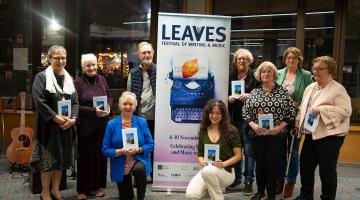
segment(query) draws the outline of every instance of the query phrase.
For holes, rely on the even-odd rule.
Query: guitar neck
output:
[[[21,111],[20,126],[20,131],[22,135],[24,133],[25,125],[25,105],[26,95],[23,91],[21,94]]]

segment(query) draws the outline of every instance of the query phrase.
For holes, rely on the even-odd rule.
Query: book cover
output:
[[[108,108],[107,103],[107,96],[95,96],[97,97],[93,97],[93,107],[95,107],[99,108],[99,109],[104,111]]]
[[[311,109],[308,109],[306,114],[304,124],[304,128],[308,130],[309,132],[314,133],[318,125],[319,120],[320,116],[320,114],[318,114],[315,118],[312,114]]]
[[[205,144],[204,151],[204,158],[207,164],[208,165],[212,165],[215,160],[219,160],[220,158],[219,159],[220,148],[219,144]]]
[[[127,129],[122,129],[122,136],[123,144],[123,148],[128,149],[132,149],[137,148],[139,147],[138,143],[138,139],[137,130],[136,128],[125,128]]]
[[[245,93],[245,84],[244,80],[240,80],[238,81],[231,81],[232,96],[234,96],[238,98],[240,95]]]
[[[268,129],[268,130],[273,129],[274,126],[273,121],[273,115],[271,114],[262,114],[264,115],[259,115],[258,122],[259,120],[259,126],[263,128]]]
[[[70,118],[71,116],[71,100],[64,100],[62,101],[58,101],[58,115],[61,116]]]

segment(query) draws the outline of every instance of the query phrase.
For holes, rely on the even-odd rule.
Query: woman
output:
[[[98,197],[104,197],[105,195],[104,191],[100,188],[106,188],[107,160],[101,153],[102,142],[104,135],[107,122],[109,118],[109,114],[113,99],[106,82],[105,78],[97,73],[97,57],[93,54],[86,54],[82,56],[81,62],[83,74],[75,80],[76,89],[78,93],[80,106],[77,127],[77,133],[78,151],[79,155],[78,159],[77,168],[78,173],[77,180],[77,185],[78,199],[87,199],[88,194],[93,194]],[[93,97],[106,96],[108,106],[104,110],[93,106]]]
[[[305,133],[305,139],[302,147],[300,159],[301,193],[297,200],[310,200],[314,199],[313,195],[314,191],[314,175],[315,169],[319,164],[319,172],[322,184],[322,190],[321,199],[328,199],[332,200],[336,198],[337,178],[336,166],[340,149],[343,143],[344,139],[348,132],[351,113],[352,113],[351,100],[344,87],[332,78],[335,73],[337,68],[337,64],[333,58],[328,56],[322,56],[314,59],[313,64],[312,71],[316,82],[308,86],[305,90],[303,100],[300,106],[296,123],[296,127],[299,127],[302,134]],[[304,128],[306,113],[309,112],[315,117],[319,117],[318,123],[316,129],[312,133]]]
[[[288,47],[284,52],[283,57],[283,61],[286,65],[285,68],[278,71],[278,77],[276,82],[287,90],[289,94],[293,99],[297,108],[299,104],[300,105],[303,95],[305,88],[312,83],[312,76],[310,72],[301,68],[303,61],[303,57],[301,52],[298,48],[294,47]],[[287,176],[287,182],[285,186],[284,198],[288,198],[292,196],[294,187],[295,184],[299,166],[298,151],[300,139],[296,138],[294,140],[292,152],[292,156],[290,159],[290,164],[288,174],[285,174],[286,170],[286,156],[289,151],[290,153],[290,146],[292,138],[290,134],[287,134],[286,140],[283,140],[283,145],[284,149],[281,152],[280,169],[278,173],[278,178],[276,186],[276,193],[278,194],[282,192],[284,176],[285,177]],[[292,127],[288,127],[289,131]]]
[[[262,199],[265,195],[265,187],[267,191],[267,200],[275,199],[275,188],[277,172],[279,165],[280,153],[283,144],[282,141],[286,136],[286,127],[294,122],[295,116],[295,110],[292,99],[288,94],[286,89],[276,84],[277,75],[278,75],[276,67],[271,62],[265,61],[259,65],[255,73],[255,78],[262,84],[251,92],[243,108],[243,115],[244,119],[251,127],[254,133],[253,141],[256,166],[256,179],[258,192],[250,199],[255,200]],[[261,121],[258,118],[270,115],[269,120],[270,129],[266,128],[260,126],[261,122],[265,122],[265,120]],[[273,122],[273,128],[271,128],[271,117]]]
[[[242,116],[242,108],[251,91],[255,88],[258,83],[254,77],[254,73],[249,67],[253,61],[253,57],[250,51],[246,49],[240,48],[234,54],[233,65],[234,63],[235,69],[230,76],[230,81],[229,85],[231,85],[231,81],[243,80],[245,84],[245,92],[239,96],[232,96],[231,92],[231,88],[229,88],[229,95],[228,99],[229,105],[229,110],[233,125],[238,129],[243,147],[244,147],[245,165],[244,173],[245,181],[244,195],[251,195],[252,191],[252,185],[254,177],[254,171],[255,163],[253,154],[253,150],[252,139],[249,134],[249,127],[244,122]],[[240,185],[242,177],[242,159],[235,166],[235,179],[234,183],[230,185],[227,189],[235,189]]]
[[[110,157],[111,180],[117,183],[120,199],[123,200],[133,199],[134,193],[132,186],[132,179],[131,174],[134,176],[136,188],[137,188],[137,197],[139,200],[143,200],[145,197],[147,178],[152,170],[150,158],[151,152],[153,152],[154,144],[148,127],[145,119],[137,116],[133,115],[137,105],[136,95],[132,92],[124,91],[119,100],[119,110],[121,111],[121,115],[108,122],[103,142],[102,152],[106,157]],[[129,128],[135,128],[137,133],[138,141],[138,147],[130,149],[124,147],[123,145],[122,132],[130,130]]]
[[[36,109],[36,136],[33,147],[32,157],[30,162],[30,166],[33,171],[41,173],[42,190],[40,199],[49,200],[53,198],[62,199],[59,189],[62,171],[68,169],[72,164],[73,130],[78,113],[78,97],[73,83],[73,79],[65,69],[67,53],[64,47],[55,45],[49,48],[48,53],[50,65],[47,69],[37,74],[35,77],[32,89],[33,98]],[[58,110],[58,105],[64,103],[64,100],[69,100],[70,104],[61,106],[72,111],[67,116],[61,115],[62,111]],[[52,191],[50,193],[50,183],[52,183],[51,187]]]
[[[200,125],[198,144],[198,162],[202,168],[190,182],[186,190],[186,197],[190,199],[201,199],[208,193],[211,199],[217,200],[224,199],[221,188],[226,187],[233,183],[235,175],[232,171],[234,166],[241,158],[241,145],[238,132],[235,127],[230,124],[228,113],[225,104],[220,100],[209,100],[205,107]],[[219,145],[219,159],[214,161],[212,165],[208,165],[204,157],[205,146],[206,144]]]

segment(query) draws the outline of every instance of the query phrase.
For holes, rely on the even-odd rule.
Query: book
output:
[[[204,158],[208,166],[214,164],[212,163],[216,160],[219,160],[220,146],[219,144],[205,144],[204,147]]]
[[[273,129],[274,124],[273,121],[273,115],[271,114],[261,114],[263,115],[259,115],[258,119],[259,123],[259,126],[263,128],[268,129],[268,130]]]
[[[244,80],[240,80],[238,81],[231,81],[232,96],[234,96],[238,98],[240,95],[245,93],[245,84]]]
[[[320,116],[320,114],[317,114],[315,118],[312,113],[310,108],[309,108],[306,113],[304,124],[304,128],[309,131],[309,132],[314,133],[318,125],[319,120]]]
[[[138,139],[137,130],[136,128],[125,128],[127,129],[122,129],[122,133],[123,147],[125,149],[132,149],[137,148],[139,147],[138,143]]]
[[[71,116],[71,100],[61,100],[63,101],[58,101],[58,115],[63,117],[67,117],[70,118]]]
[[[93,107],[99,108],[99,109],[104,111],[108,108],[107,103],[107,96],[96,96],[94,97],[93,98]]]

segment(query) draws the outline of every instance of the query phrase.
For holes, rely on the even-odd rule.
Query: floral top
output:
[[[254,89],[250,94],[243,108],[243,116],[244,120],[248,123],[252,122],[259,124],[258,119],[258,114],[260,113],[269,114],[273,114],[273,120],[274,126],[279,125],[283,121],[288,123],[288,126],[293,124],[295,120],[296,112],[294,105],[294,101],[288,93],[286,89],[276,84],[275,87],[270,93],[266,94],[263,90],[261,86]],[[276,137],[284,137],[286,134],[286,129],[283,129]]]

